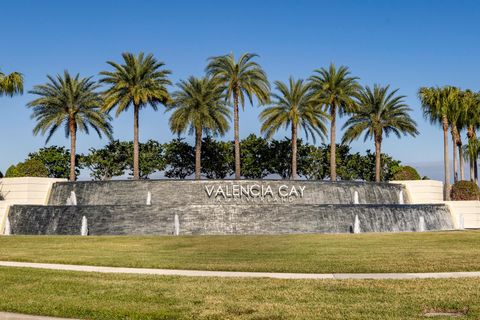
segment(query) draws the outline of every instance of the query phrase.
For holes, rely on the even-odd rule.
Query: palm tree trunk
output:
[[[444,137],[444,200],[450,200],[450,178],[449,165],[448,144],[448,120],[446,116],[442,116],[442,122]]]
[[[470,181],[472,181],[473,182],[475,178],[474,175],[475,177],[474,170],[474,162],[472,156],[470,155],[469,163],[470,171]]]
[[[474,168],[474,160],[471,152],[469,152],[469,158],[470,176],[470,181],[474,181],[475,177]],[[473,126],[468,126],[467,131],[467,135],[469,147],[471,146],[472,140],[474,136],[474,131]]]
[[[457,182],[459,179],[457,163],[457,158],[456,153],[457,147],[460,141],[460,137],[456,123],[452,123],[451,134],[452,134],[453,152],[453,157],[454,177],[454,182]],[[460,163],[460,171],[462,170],[461,165],[461,160]],[[461,158],[461,153],[460,156]]]
[[[133,152],[133,179],[137,180],[140,178],[139,171],[139,107],[138,105],[134,105],[134,131]]]
[[[292,181],[297,179],[297,129],[296,125],[292,120],[292,127],[291,125],[292,135],[292,150],[291,169],[291,177]]]
[[[337,180],[336,171],[336,107],[334,103],[332,103],[331,108],[331,114],[330,147],[330,173],[331,181],[335,181]]]
[[[478,167],[477,158],[475,158],[473,162],[474,164],[474,181],[478,186]]]
[[[456,153],[457,148],[455,139],[452,139],[453,153],[453,166],[454,182],[457,182],[458,180],[457,160]]]
[[[202,130],[197,128],[195,131],[195,135],[196,139],[195,144],[195,178],[196,180],[200,180],[201,176],[201,156],[202,136]]]
[[[240,150],[239,129],[239,112],[238,105],[239,93],[238,88],[235,88],[234,91],[234,142],[235,164],[235,179],[238,179],[237,180],[241,178],[240,157]]]
[[[379,137],[375,137],[375,148],[376,152],[375,157],[376,164],[375,171],[375,180],[376,182],[380,182],[381,180],[381,138]]]
[[[69,127],[71,144],[70,153],[70,175],[69,180],[71,181],[75,181],[76,179],[76,174],[75,170],[76,166],[76,125],[75,121],[73,117],[70,117],[69,122]]]
[[[460,174],[460,178],[462,181],[465,180],[464,167],[464,159],[462,155],[462,142],[460,139],[457,143],[458,152],[459,160]]]

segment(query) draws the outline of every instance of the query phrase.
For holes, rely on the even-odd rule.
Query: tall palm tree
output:
[[[391,133],[400,138],[402,134],[414,136],[418,134],[416,127],[416,122],[410,117],[409,112],[412,110],[405,104],[404,100],[405,96],[397,95],[398,89],[390,91],[388,85],[384,87],[376,85],[374,85],[373,89],[368,86],[362,88],[358,95],[357,107],[343,127],[346,130],[341,143],[348,143],[358,138],[364,133],[364,141],[372,137],[375,143],[376,159],[376,170],[375,172],[376,182],[381,182],[381,146],[383,139],[383,135],[388,138]]]
[[[424,87],[420,88],[418,93],[422,106],[424,117],[429,119],[433,123],[440,123],[443,129],[444,155],[444,200],[450,200],[450,177],[449,166],[448,143],[448,134],[449,124],[448,113],[452,105],[458,97],[458,91],[453,87],[447,86],[442,88],[436,87]]]
[[[14,72],[7,75],[1,72],[0,73],[0,96],[6,95],[8,96],[12,96],[16,94],[22,94],[23,92],[23,75],[17,72]]]
[[[33,108],[32,117],[38,122],[33,131],[36,136],[39,132],[43,135],[47,133],[47,143],[59,127],[63,126],[65,130],[65,136],[70,138],[71,145],[70,172],[70,180],[73,181],[76,179],[75,169],[76,165],[76,137],[78,131],[89,133],[89,127],[96,131],[101,139],[103,132],[108,138],[112,139],[112,128],[109,122],[110,117],[100,110],[103,102],[100,94],[96,91],[100,86],[89,78],[80,78],[79,74],[73,77],[66,71],[61,75],[57,75],[56,77],[48,76],[49,83],[41,85],[37,85],[29,92],[40,97],[28,103],[27,106]]]
[[[209,58],[209,62],[206,68],[207,74],[219,79],[225,86],[226,97],[230,102],[233,98],[234,118],[235,179],[240,179],[241,175],[240,162],[239,114],[239,103],[244,107],[246,98],[252,105],[254,95],[261,104],[265,104],[269,102],[270,88],[266,73],[257,62],[253,61],[258,55],[249,53],[245,53],[236,61],[234,55],[231,54]]]
[[[133,170],[134,179],[139,179],[139,110],[150,105],[156,112],[159,103],[166,105],[172,101],[166,87],[171,84],[167,77],[172,72],[164,69],[164,63],[159,61],[151,54],[146,55],[142,52],[137,55],[130,53],[122,53],[123,64],[110,61],[106,62],[115,70],[111,71],[104,71],[100,73],[104,77],[99,81],[110,86],[105,92],[105,102],[102,110],[110,112],[115,107],[117,117],[123,112],[128,110],[130,106],[133,106],[134,120]]]
[[[461,101],[463,112],[463,117],[461,117],[461,123],[466,127],[467,133],[468,143],[467,147],[468,153],[465,153],[469,156],[470,170],[470,179],[473,181],[477,181],[478,179],[476,172],[477,153],[477,147],[478,143],[476,135],[476,131],[480,125],[480,94],[467,90],[463,92],[461,97]]]
[[[187,132],[195,135],[195,179],[200,179],[201,175],[201,155],[202,133],[217,135],[216,134],[224,135],[229,128],[230,109],[226,106],[224,96],[224,89],[217,79],[208,77],[200,78],[191,77],[185,81],[183,80],[178,84],[179,90],[173,93],[173,104],[167,108],[167,111],[174,110],[170,118],[170,127],[173,132],[179,134]]]
[[[453,151],[453,166],[454,182],[457,182],[459,177],[458,175],[457,152],[457,146],[459,143],[460,138],[459,125],[461,130],[460,118],[462,117],[461,92],[457,87],[451,87],[452,100],[448,108],[448,114],[447,116],[449,121],[450,127]]]
[[[337,110],[340,117],[353,110],[355,106],[355,97],[360,87],[357,81],[358,77],[352,77],[348,68],[344,66],[340,66],[338,70],[332,62],[328,69],[323,68],[315,70],[315,74],[309,78],[314,94],[314,100],[320,105],[324,106],[327,111],[329,109],[331,126],[330,131],[330,177],[332,181],[336,181],[337,177],[336,172],[336,122]]]
[[[267,138],[271,138],[276,131],[283,127],[291,129],[292,152],[291,167],[291,179],[297,179],[297,147],[298,129],[303,129],[307,138],[311,135],[314,140],[316,135],[320,136],[322,141],[326,135],[327,130],[324,124],[325,120],[328,116],[322,111],[320,106],[316,105],[312,102],[310,88],[302,79],[296,81],[290,76],[288,85],[279,81],[275,81],[275,86],[279,94],[272,94],[272,105],[261,112],[260,119],[263,123],[260,131],[265,134]]]

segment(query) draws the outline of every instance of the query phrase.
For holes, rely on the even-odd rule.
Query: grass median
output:
[[[0,268],[0,310],[13,312],[64,317],[94,319],[282,319],[425,319],[424,312],[459,312],[466,319],[480,319],[480,279],[394,280],[310,280],[242,279],[121,275],[10,268]]]
[[[398,233],[377,233],[353,235],[285,235],[263,236],[224,236],[136,237],[130,236],[108,237],[47,236],[18,236],[0,237],[0,260],[109,266],[205,270],[318,273],[369,273],[416,272],[480,271],[480,231],[463,231],[459,232]]]

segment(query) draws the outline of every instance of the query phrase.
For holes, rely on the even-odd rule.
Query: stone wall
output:
[[[198,181],[186,180],[144,180],[140,181],[124,181],[74,182],[56,183],[53,187],[49,205],[65,205],[73,190],[74,191],[78,205],[145,205],[150,191],[151,203],[157,205],[166,205],[170,206],[191,204],[248,204],[253,203],[260,204],[269,203],[273,204],[286,203],[309,204],[350,204],[354,202],[355,192],[358,193],[359,204],[399,204],[399,193],[403,191],[403,186],[385,183],[339,182],[334,183],[323,181],[253,180],[202,180]],[[408,202],[408,198],[405,192],[405,201]]]
[[[10,205],[17,204],[47,204],[49,198],[52,185],[56,182],[66,181],[63,179],[58,179],[34,177],[22,177],[18,178],[4,178],[0,179],[0,191],[6,200],[0,202],[0,234],[3,234],[5,227],[5,223],[7,219],[7,212]]]
[[[382,232],[419,231],[424,220],[424,230],[444,230],[454,228],[447,208],[443,205],[313,205],[296,204],[264,205],[255,204],[242,205],[209,205],[164,206],[152,205],[54,206],[13,206],[10,210],[10,221],[13,234],[64,235],[80,235],[82,217],[86,217],[90,235],[107,235],[146,234],[167,235],[178,234],[182,235],[225,234],[284,234],[307,233],[348,233],[353,231],[355,216],[359,219],[361,232]]]

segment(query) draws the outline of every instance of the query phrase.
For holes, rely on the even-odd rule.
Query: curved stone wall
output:
[[[80,235],[83,216],[87,218],[87,224],[90,235],[117,235],[140,234],[172,235],[259,234],[331,233],[353,233],[356,216],[358,219],[360,232],[388,232],[442,230],[452,229],[453,225],[447,208],[443,205],[312,205],[285,204],[276,206],[264,205],[190,205],[174,207],[134,205],[72,206],[12,206],[10,213],[11,230],[13,234],[64,235]]]
[[[73,190],[74,191],[78,205],[145,205],[150,192],[151,203],[156,205],[215,204],[277,204],[286,203],[309,204],[353,204],[356,192],[359,204],[398,204],[403,186],[386,183],[345,182],[307,181],[267,180],[202,180],[198,181],[186,180],[155,180],[124,181],[74,182],[56,183],[53,187],[49,201],[49,205],[65,205]],[[404,191],[405,202],[409,202]]]

